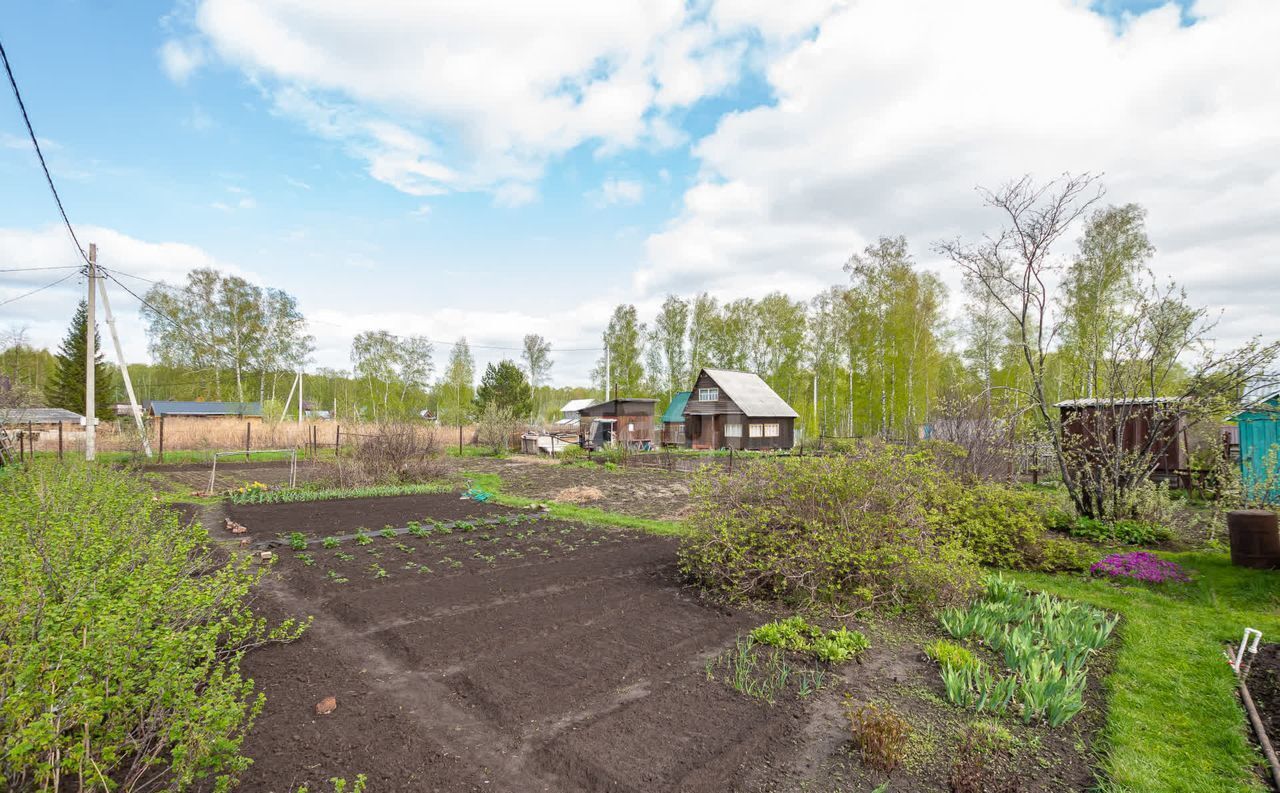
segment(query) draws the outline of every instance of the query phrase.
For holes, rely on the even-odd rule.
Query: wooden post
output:
[[[30,439],[29,444],[30,457],[34,462],[35,441],[35,437],[32,429],[33,425],[29,420],[27,432]]]
[[[730,472],[732,472],[733,466],[733,447],[729,447],[729,461],[728,468]]]
[[[250,460],[251,436],[251,422],[246,421],[245,448],[246,463]]]
[[[159,462],[163,464],[164,444],[164,433],[165,419],[162,414],[159,418]]]
[[[63,440],[63,422],[59,421],[58,424],[58,458],[60,462],[63,458],[64,443]]]
[[[335,459],[340,456],[341,434],[341,429],[340,425],[336,425],[335,438]]]

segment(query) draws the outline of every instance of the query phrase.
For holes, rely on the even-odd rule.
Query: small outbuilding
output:
[[[15,426],[24,429],[29,428],[33,431],[37,431],[57,429],[60,424],[83,426],[86,420],[83,415],[61,408],[39,407],[0,409],[0,424]]]
[[[1086,460],[1110,458],[1109,450],[1117,446],[1127,453],[1150,452],[1155,458],[1155,466],[1152,472],[1152,479],[1182,483],[1189,464],[1186,414],[1178,397],[1140,397],[1117,399],[1096,398],[1067,400],[1054,405],[1059,410],[1064,443],[1070,448],[1078,450]]]
[[[233,417],[262,419],[262,404],[257,402],[183,401],[172,401],[150,400],[143,406],[147,414],[156,417],[211,418]]]
[[[582,427],[581,444],[584,448],[597,449],[620,444],[629,449],[640,450],[651,448],[655,445],[655,414],[657,400],[645,398],[625,398],[609,400],[590,405],[579,410],[580,423]]]
[[[1246,497],[1255,500],[1271,500],[1280,498],[1280,391],[1258,401],[1231,417],[1238,429],[1239,456],[1243,486]]]
[[[557,426],[575,426],[579,423],[581,411],[595,403],[595,400],[588,398],[570,400],[561,409],[561,418],[555,422]]]
[[[702,369],[683,410],[685,445],[695,449],[718,449],[759,450],[788,449],[794,446],[794,424],[799,414],[755,373],[718,369]]]
[[[661,441],[663,445],[681,446],[685,445],[685,423],[684,410],[692,393],[688,391],[681,391],[674,395],[671,402],[662,416]]]

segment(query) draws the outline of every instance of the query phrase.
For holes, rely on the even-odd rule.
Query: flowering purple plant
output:
[[[1115,578],[1128,578],[1149,583],[1182,582],[1190,581],[1185,569],[1177,563],[1161,559],[1152,553],[1144,551],[1135,551],[1126,553],[1114,554],[1101,559],[1090,567],[1090,574]]]

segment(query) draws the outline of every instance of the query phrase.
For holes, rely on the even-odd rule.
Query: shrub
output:
[[[263,701],[238,669],[245,651],[266,641],[294,639],[302,629],[290,621],[272,630],[247,607],[249,592],[264,572],[245,557],[224,561],[210,547],[206,532],[158,504],[143,481],[109,469],[69,464],[35,464],[25,471],[0,475],[0,664],[0,777],[6,790],[52,789],[58,776],[65,783],[84,774],[82,788],[132,790],[159,781],[178,790],[203,779],[229,784],[250,762],[239,755],[241,741]]]
[[[1133,519],[1124,519],[1111,522],[1092,518],[1080,517],[1067,530],[1072,536],[1097,542],[1116,542],[1129,545],[1147,545],[1168,540],[1171,536],[1170,530],[1159,524]]]
[[[970,650],[963,646],[944,639],[939,639],[925,646],[924,650],[926,655],[940,665],[961,669],[978,666],[979,662]]]
[[[1031,567],[1043,572],[1070,572],[1087,570],[1098,558],[1098,552],[1089,545],[1058,537],[1046,537],[1041,544],[1039,550],[1039,557]]]
[[[854,743],[860,751],[864,764],[887,775],[899,766],[904,758],[911,731],[907,721],[890,707],[868,703],[856,708],[851,705],[846,707],[846,715],[849,720]]]
[[[564,447],[562,451],[559,453],[560,459],[563,464],[574,464],[585,460],[586,454],[585,450],[580,446],[575,444],[571,444]]]
[[[936,495],[937,507],[931,517],[931,526],[942,536],[953,539],[972,552],[981,564],[1009,569],[1045,569],[1046,547],[1051,538],[1046,538],[1046,530],[1052,527],[1056,514],[1055,501],[1044,493],[985,482],[962,484],[954,480],[944,480],[944,485]],[[1057,563],[1062,560],[1062,547],[1050,551],[1058,555]],[[1085,564],[1073,569],[1084,569]]]
[[[1151,553],[1142,551],[1110,555],[1100,560],[1089,569],[1094,576],[1117,578],[1124,578],[1149,583],[1186,582],[1190,579],[1183,567],[1175,562],[1162,559]]]
[[[929,499],[943,475],[926,455],[878,443],[864,443],[848,456],[770,459],[747,464],[729,472],[717,466],[704,468],[694,477],[690,532],[680,548],[680,568],[693,581],[730,599],[779,598],[795,602],[884,604],[932,606],[964,601],[977,585],[978,571],[971,554],[956,542],[938,538],[930,529]]]

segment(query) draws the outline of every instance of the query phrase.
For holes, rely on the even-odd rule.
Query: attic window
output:
[[[719,398],[719,388],[700,388],[698,391],[698,401],[717,401]]]

